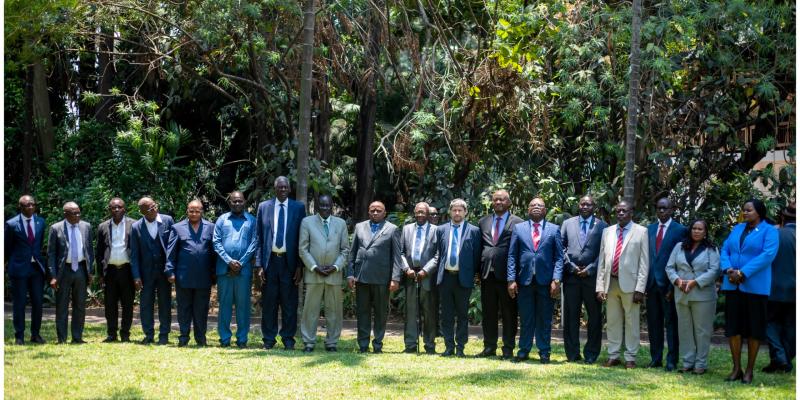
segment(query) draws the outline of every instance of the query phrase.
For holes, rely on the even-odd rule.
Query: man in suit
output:
[[[529,204],[528,213],[529,221],[514,226],[511,238],[507,267],[508,294],[512,298],[518,298],[518,305],[521,323],[519,351],[513,361],[521,362],[529,359],[532,343],[535,336],[541,364],[546,364],[550,362],[552,320],[554,301],[560,291],[560,286],[563,268],[563,248],[559,226],[545,221],[546,207],[543,198],[535,197]]]
[[[100,279],[105,291],[104,305],[107,324],[107,336],[104,342],[117,342],[118,332],[122,342],[128,342],[130,338],[130,330],[132,325],[135,290],[130,261],[130,231],[135,220],[126,216],[125,202],[121,199],[116,197],[110,200],[108,208],[111,218],[101,223],[97,230],[97,244],[95,250],[95,260],[97,260]],[[118,325],[119,308],[121,304],[122,314],[121,324]]]
[[[608,301],[607,310],[607,333],[609,357],[604,366],[609,367],[620,365],[620,352],[623,341],[623,327],[624,329],[625,354],[625,368],[636,368],[635,360],[640,344],[640,306],[643,301],[649,269],[648,264],[649,253],[647,231],[645,227],[632,222],[633,208],[627,201],[620,201],[615,208],[618,223],[603,230],[598,265],[596,288],[596,296],[600,302]]]
[[[437,208],[433,206],[429,206],[428,222],[434,226],[438,226],[440,222],[440,216]]]
[[[474,284],[475,276],[480,272],[481,240],[479,228],[469,223],[466,219],[468,211],[467,204],[464,200],[459,198],[451,201],[449,209],[450,220],[447,224],[441,225],[436,229],[437,253],[436,259],[439,266],[437,282],[440,298],[442,324],[441,328],[446,347],[441,356],[449,357],[454,355],[458,357],[465,357],[464,348],[468,340],[468,314],[469,300]]]
[[[206,334],[211,288],[216,279],[215,254],[213,247],[214,224],[203,218],[203,204],[198,200],[193,200],[187,206],[187,218],[173,225],[170,233],[165,270],[168,281],[175,284],[178,322],[180,331],[178,346],[183,347],[188,344],[190,330],[193,325],[195,342],[200,348],[207,345]]]
[[[781,213],[782,227],[778,229],[779,237],[779,245],[777,254],[772,264],[772,271],[771,290],[768,305],[766,334],[770,352],[770,364],[761,370],[766,373],[789,372],[793,369],[792,363],[795,356],[795,344],[796,322],[795,306],[796,257],[796,210],[795,203],[791,201]]]
[[[31,308],[31,342],[41,344],[46,343],[40,334],[43,302],[43,290],[47,273],[44,259],[41,253],[44,236],[45,223],[44,219],[36,214],[36,203],[33,197],[29,195],[22,195],[18,202],[20,213],[5,222],[4,237],[6,268],[11,284],[13,308],[12,312],[15,335],[15,344],[20,345],[24,344],[25,323],[25,309],[28,296],[30,296]]]
[[[333,203],[330,195],[320,195],[317,204],[317,215],[305,217],[301,222],[299,242],[299,256],[308,270],[304,275],[306,292],[301,323],[301,333],[304,343],[304,352],[313,352],[316,341],[317,325],[320,313],[320,308],[324,304],[327,333],[325,341],[325,349],[329,352],[336,352],[342,327],[343,311],[342,271],[346,266],[349,243],[346,222],[342,219],[331,215]]]
[[[302,278],[302,268],[297,268],[298,260],[299,230],[302,220],[306,215],[304,204],[288,198],[291,189],[288,178],[281,176],[274,181],[276,198],[265,201],[259,205],[256,220],[257,244],[255,267],[262,282],[262,338],[264,349],[272,349],[276,343],[276,336],[280,334],[285,350],[294,350],[297,325],[297,311],[299,298],[298,286]],[[281,327],[278,331],[278,313],[279,307],[281,312]]]
[[[215,223],[213,241],[214,249],[217,255],[216,262],[217,289],[219,305],[219,318],[217,327],[222,347],[229,347],[232,334],[230,327],[233,307],[236,306],[237,340],[237,347],[242,348],[247,347],[250,322],[252,272],[253,260],[257,246],[256,233],[256,218],[245,210],[246,204],[243,192],[235,191],[228,196],[228,203],[231,211],[220,216]]]
[[[510,213],[511,200],[508,192],[504,190],[498,190],[493,193],[492,198],[493,213],[482,218],[478,224],[481,231],[481,268],[480,277],[482,312],[482,329],[484,340],[483,351],[476,357],[488,357],[496,355],[498,336],[498,315],[502,316],[503,334],[502,359],[512,359],[515,346],[515,338],[517,331],[517,302],[510,297],[507,288],[507,264],[509,249],[513,226],[524,221],[519,217]]]
[[[673,299],[673,286],[669,281],[665,271],[666,265],[675,246],[686,238],[689,229],[672,219],[674,206],[671,200],[665,197],[659,199],[656,204],[656,211],[658,222],[648,225],[649,268],[646,298],[647,321],[651,360],[648,368],[658,368],[662,366],[662,359],[664,344],[664,334],[665,328],[668,348],[665,370],[670,371],[675,370],[678,358],[678,338],[677,315],[675,303]]]
[[[369,220],[356,224],[350,252],[347,274],[348,285],[351,290],[355,288],[357,327],[357,340],[360,353],[366,353],[368,349],[371,329],[374,336],[372,343],[374,353],[381,354],[385,332],[389,303],[389,289],[397,290],[397,285],[390,284],[393,268],[402,262],[400,249],[401,233],[397,226],[385,220],[386,215],[385,206],[381,201],[374,201],[368,208]]]
[[[90,223],[81,220],[81,212],[79,206],[73,202],[68,202],[63,205],[64,219],[51,226],[48,239],[48,266],[51,279],[50,286],[56,290],[56,331],[59,344],[66,342],[69,303],[71,302],[72,311],[71,335],[73,344],[81,344],[86,342],[82,339],[85,317],[87,286],[92,280],[92,268],[94,260],[93,244],[93,235]]]
[[[581,361],[580,336],[581,305],[585,306],[587,315],[587,340],[583,352],[584,363],[591,364],[595,362],[601,350],[602,330],[602,313],[601,304],[597,299],[595,294],[597,267],[602,234],[607,225],[604,221],[594,215],[595,203],[592,196],[586,195],[579,200],[579,215],[566,220],[561,227],[561,235],[565,253],[563,283],[563,292],[564,296],[562,318],[565,351],[568,361]]]
[[[143,197],[138,202],[138,207],[142,218],[133,223],[130,233],[131,263],[132,276],[137,289],[141,290],[140,301],[140,317],[144,335],[143,344],[152,344],[154,340],[154,305],[157,295],[158,301],[159,336],[158,345],[167,345],[171,326],[171,285],[165,274],[165,266],[167,258],[167,247],[172,226],[174,222],[171,216],[159,213],[158,205],[151,197]]]
[[[436,226],[428,222],[429,214],[429,205],[422,201],[414,207],[414,214],[415,222],[404,226],[402,232],[401,250],[402,262],[395,266],[392,280],[395,285],[402,283],[405,294],[405,322],[404,331],[405,353],[416,353],[418,349],[418,340],[421,330],[426,354],[435,354],[435,340],[438,315],[433,291],[434,287],[431,277],[435,275],[436,271],[435,255],[436,251],[435,232]]]

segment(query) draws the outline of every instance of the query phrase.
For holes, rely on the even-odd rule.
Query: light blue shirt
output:
[[[618,239],[619,235],[619,229],[622,228],[623,230],[622,236],[623,238],[623,244],[625,239],[630,232],[632,227],[633,221],[632,223],[632,219],[628,224],[623,227],[618,226],[618,228],[615,234]]]
[[[257,245],[256,234],[256,220],[253,215],[245,211],[240,217],[230,212],[226,213],[219,217],[215,224],[213,240],[213,246],[215,251],[219,256],[216,263],[216,271],[217,275],[225,275],[229,269],[228,263],[233,260],[239,261],[242,265],[241,274],[250,274],[253,264],[253,259]]]
[[[499,217],[500,219],[499,232],[497,236],[499,237],[502,232],[503,232],[508,219],[510,215],[510,211],[506,211],[503,215]],[[492,237],[494,237],[497,220],[498,216],[496,214],[492,214],[492,227],[491,231]]]

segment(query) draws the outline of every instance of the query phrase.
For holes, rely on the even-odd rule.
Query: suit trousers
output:
[[[84,262],[83,261],[77,271],[73,271],[68,263],[64,265],[64,269],[58,282],[58,288],[56,291],[56,330],[58,341],[62,342],[66,341],[67,337],[68,310],[71,302],[72,309],[71,334],[73,341],[78,340],[82,340],[82,336],[85,320],[86,303],[87,293],[87,276],[83,270]]]
[[[189,333],[192,326],[194,327],[194,336],[195,342],[199,345],[206,345],[206,339],[207,325],[211,288],[182,288],[176,286],[177,317],[179,325],[179,343],[188,343],[189,339]]]
[[[482,331],[484,338],[483,348],[495,352],[498,342],[498,320],[501,319],[503,328],[502,333],[503,346],[502,347],[503,354],[512,354],[515,347],[515,339],[517,332],[517,302],[509,296],[507,288],[507,282],[504,280],[497,279],[492,271],[487,278],[481,280],[481,300],[483,317],[482,322]]]
[[[795,357],[795,344],[796,326],[795,303],[789,302],[775,302],[769,301],[768,305],[766,334],[770,352],[770,358],[773,363],[784,365],[791,365]]]
[[[625,293],[621,291],[617,278],[612,277],[610,280],[609,292],[607,296],[607,335],[608,347],[607,345],[609,359],[619,359],[623,340],[626,348],[624,355],[625,361],[635,361],[640,344],[640,305],[633,303],[633,293]]]
[[[161,272],[154,272],[152,276],[143,281],[140,297],[140,314],[141,322],[145,338],[152,340],[154,337],[154,305],[157,295],[158,301],[159,340],[167,340],[171,329],[172,315],[171,311],[172,299],[172,285]]]
[[[40,331],[42,318],[43,302],[44,276],[39,268],[38,264],[31,264],[31,268],[35,270],[28,277],[10,277],[11,285],[13,307],[12,309],[14,330],[16,339],[24,339],[25,325],[25,312],[28,296],[30,296],[31,310],[31,336],[40,336]]]
[[[573,281],[563,283],[563,293],[564,297],[563,304],[562,321],[565,352],[568,360],[576,360],[580,355],[580,324],[582,312],[582,304],[585,308],[587,317],[587,340],[583,350],[583,358],[588,361],[595,361],[600,354],[602,339],[602,303],[597,300],[595,291],[596,281],[595,277],[590,276],[583,278],[578,277]]]
[[[281,336],[284,346],[293,347],[295,343],[295,336],[297,329],[297,311],[299,300],[298,286],[293,283],[294,271],[289,270],[285,255],[279,257],[274,254],[270,256],[269,266],[265,272],[265,281],[262,288],[262,339],[265,344],[275,344],[277,334]],[[281,314],[281,326],[279,332],[278,325],[278,313],[279,307]]]
[[[418,345],[418,339],[421,333],[423,340],[424,346],[426,350],[435,350],[435,339],[437,331],[437,322],[438,316],[433,289],[423,289],[422,284],[418,284],[413,280],[403,276],[404,291],[405,293],[405,309],[404,342],[406,348],[416,348]],[[429,276],[425,279],[431,279]],[[422,326],[419,325],[421,321]]]
[[[229,344],[232,337],[231,322],[234,305],[236,308],[236,322],[237,326],[236,335],[237,344],[242,345],[246,345],[248,341],[248,336],[250,327],[251,309],[251,295],[252,273],[243,274],[241,273],[237,275],[222,275],[217,277],[217,290],[219,306],[218,321],[217,328],[221,344]]]
[[[316,342],[317,327],[320,314],[320,310],[324,307],[326,334],[325,347],[337,346],[341,334],[343,317],[343,290],[341,284],[333,285],[322,283],[306,283],[305,286],[306,291],[304,301],[304,305],[301,320],[301,335],[305,346],[313,347]]]
[[[439,289],[439,299],[441,307],[442,329],[442,333],[445,343],[446,349],[454,349],[463,350],[468,340],[468,313],[469,301],[472,290],[471,288],[465,288],[460,285],[458,274],[452,274],[445,271]]]
[[[372,343],[374,351],[382,349],[385,333],[388,314],[389,302],[389,297],[388,284],[372,284],[356,283],[356,305],[357,327],[357,341],[360,349],[369,347],[370,331],[371,329],[374,336]]]
[[[681,345],[680,346],[681,356],[684,368],[701,368],[706,369],[708,366],[708,356],[716,309],[716,300],[709,300],[707,301],[689,301],[687,304],[675,303],[677,310],[677,316],[678,334]]]
[[[105,290],[105,297],[104,301],[105,313],[105,317],[107,321],[107,335],[116,338],[118,329],[120,326],[119,333],[122,338],[129,338],[132,324],[135,292],[135,287],[132,275],[130,264],[126,264],[120,268],[112,265],[108,265],[104,278]],[[122,315],[121,324],[118,325],[119,310],[120,304],[122,309]]]
[[[677,319],[675,301],[666,301],[665,296],[670,289],[667,287],[661,287],[657,285],[653,285],[647,292],[646,302],[648,334],[650,345],[650,349],[651,361],[658,363],[662,362],[662,357],[664,348],[665,328],[668,349],[666,362],[669,364],[677,364],[678,354],[678,329],[676,321]]]
[[[520,328],[519,355],[528,355],[531,351],[534,338],[540,356],[549,356],[551,351],[552,316],[554,311],[554,301],[550,296],[550,289],[549,285],[540,285],[534,282],[530,285],[524,286],[519,286],[519,290],[517,295],[521,326]]]

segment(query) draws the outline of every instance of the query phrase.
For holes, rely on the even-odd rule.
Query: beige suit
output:
[[[305,346],[313,347],[316,341],[317,324],[322,304],[324,304],[327,332],[325,347],[336,347],[342,328],[343,297],[342,286],[343,282],[342,275],[346,265],[349,246],[347,229],[345,221],[335,216],[330,216],[328,223],[328,235],[325,234],[323,221],[319,215],[313,215],[304,218],[301,223],[299,237],[299,255],[307,270],[304,276],[306,292],[301,320],[301,333]],[[321,266],[334,265],[338,270],[326,277],[314,272],[313,267]]]
[[[634,361],[640,345],[639,335],[640,331],[640,305],[633,303],[633,291],[645,293],[649,266],[648,260],[649,256],[647,229],[640,225],[631,222],[629,226],[630,232],[625,233],[619,260],[619,266],[618,277],[612,277],[612,270],[618,237],[618,224],[606,228],[603,232],[598,263],[596,291],[607,293],[607,331],[609,359],[619,359],[623,338],[623,326],[624,328],[624,340],[626,349],[624,356],[626,361]]]

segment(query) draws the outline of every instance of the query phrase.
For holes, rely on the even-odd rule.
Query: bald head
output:
[[[510,209],[511,203],[509,193],[505,190],[501,189],[496,191],[492,194],[492,206],[494,213],[498,216],[502,216]]]
[[[68,223],[74,225],[80,222],[81,216],[81,212],[79,207],[77,203],[73,202],[68,202],[63,205],[63,212],[64,216]]]
[[[19,198],[18,205],[20,212],[27,218],[31,218],[36,210],[36,203],[33,197],[29,195],[24,195]]]
[[[288,197],[290,190],[291,190],[288,178],[284,176],[280,176],[275,179],[274,184],[274,188],[276,193],[276,197],[279,202],[284,202]]]
[[[141,215],[149,222],[155,221],[158,215],[158,205],[152,198],[148,197],[142,197],[137,204]]]
[[[188,219],[191,224],[195,224],[199,223],[202,218],[203,210],[203,203],[199,200],[196,199],[189,202],[187,206],[187,215]]]
[[[424,202],[420,202],[415,205],[414,211],[414,217],[417,224],[421,226],[427,224],[429,216],[429,211],[430,207],[428,203]]]
[[[369,206],[368,210],[369,218],[372,223],[380,223],[385,219],[386,215],[385,205],[379,201],[373,201]]]

